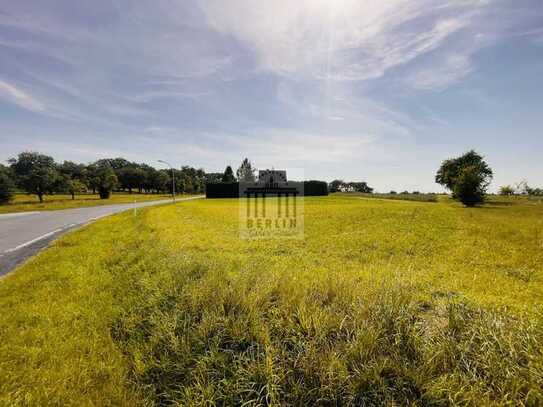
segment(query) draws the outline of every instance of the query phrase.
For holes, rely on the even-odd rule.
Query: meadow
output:
[[[368,193],[348,192],[343,193],[338,193],[335,195],[342,196],[358,196],[369,199],[401,200],[405,201],[428,202],[438,202],[439,199],[444,200],[448,200],[448,196],[439,196],[435,194],[427,194],[399,193],[395,194],[387,193]]]
[[[493,199],[483,207],[468,209],[449,201],[432,202],[368,199],[358,196],[305,197],[304,240],[239,240],[238,200],[196,200],[111,216],[65,236],[0,282],[0,405],[11,405],[399,405],[542,405],[543,401],[543,202],[519,198]]]
[[[47,195],[44,196],[44,202],[40,203],[37,195],[20,194],[16,194],[13,200],[9,203],[4,205],[0,205],[0,214],[7,213],[50,210],[69,209],[83,207],[124,203],[133,203],[135,199],[138,202],[167,199],[172,196],[164,194],[113,193],[109,199],[100,199],[99,194],[83,194],[75,195],[75,199],[72,200],[72,196],[63,194]]]

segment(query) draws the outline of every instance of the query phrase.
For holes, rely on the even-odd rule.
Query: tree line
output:
[[[140,193],[172,193],[173,186],[172,175],[175,180],[175,190],[181,193],[201,193],[205,191],[205,183],[215,174],[206,174],[203,169],[198,169],[188,166],[184,166],[179,169],[158,169],[143,163],[131,162],[123,158],[101,159],[89,164],[84,164],[67,161],[58,163],[50,156],[36,152],[22,152],[16,157],[8,160],[8,166],[0,165],[0,203],[5,203],[11,200],[16,189],[29,194],[37,195],[41,203],[45,195],[60,193],[71,194],[74,199],[76,194],[92,192],[99,194],[101,199],[108,199],[112,191],[125,191],[129,193],[136,191]]]

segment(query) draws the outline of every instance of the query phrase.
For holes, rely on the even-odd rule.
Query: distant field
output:
[[[73,201],[71,195],[50,195],[44,196],[44,202],[40,203],[37,195],[17,194],[12,202],[6,205],[0,205],[0,214],[5,213],[31,211],[53,210],[112,204],[121,203],[131,203],[135,200],[138,202],[171,198],[171,195],[157,194],[141,194],[135,193],[131,194],[125,193],[113,193],[109,199],[103,200],[99,198],[98,194],[88,194],[76,195]]]
[[[402,200],[406,201],[429,202],[437,202],[439,197],[438,195],[434,194],[401,194],[379,193],[364,193],[348,192],[346,193],[337,193],[334,195],[343,196],[357,196],[370,199],[379,199]],[[446,199],[448,197],[442,197]]]
[[[520,198],[496,199],[481,208],[467,209],[448,201],[434,204],[333,195],[305,198],[305,240],[238,240],[238,200],[201,200],[141,210],[109,217],[60,239],[53,246],[0,282],[0,404],[115,405],[282,405],[454,405],[543,405],[543,203]]]

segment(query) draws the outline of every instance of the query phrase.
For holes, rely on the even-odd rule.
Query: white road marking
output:
[[[41,213],[38,211],[31,211],[29,212],[20,212],[14,213],[0,214],[0,220],[2,219],[9,218],[18,217],[36,214]]]
[[[64,230],[64,228],[60,228],[53,231],[47,233],[29,241],[17,246],[14,248],[4,251],[4,254],[13,252],[22,248],[30,245],[38,241],[48,237],[63,230]]]
[[[13,252],[30,245],[64,230],[74,227],[87,224],[108,216],[110,216],[120,212],[115,212],[111,213],[107,213],[91,218],[85,222],[77,223],[72,223],[59,228],[38,237],[3,252],[0,257]],[[20,216],[34,214],[43,212],[36,211],[34,212],[25,212],[10,214],[0,215],[4,217],[13,216]],[[205,196],[195,196],[197,197],[184,198],[179,201],[186,201],[190,200],[203,198]],[[143,207],[152,206],[151,201],[148,202],[150,203],[142,206]],[[119,211],[122,212],[126,209]],[[166,202],[162,202],[165,204]]]

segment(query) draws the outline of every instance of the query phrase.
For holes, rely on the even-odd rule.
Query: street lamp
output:
[[[158,162],[168,165],[171,169],[172,173],[172,191],[173,201],[175,204],[175,180],[174,169],[172,165],[167,162],[163,160],[158,160]]]

